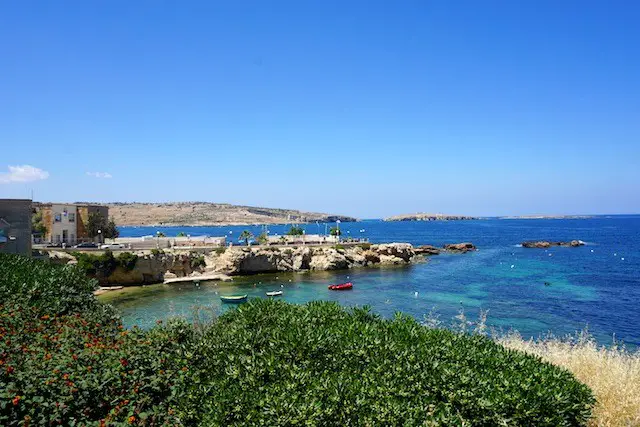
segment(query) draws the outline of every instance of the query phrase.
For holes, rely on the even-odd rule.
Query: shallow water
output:
[[[331,272],[275,274],[237,278],[233,284],[208,284],[156,285],[110,293],[102,298],[121,308],[126,325],[150,326],[157,320],[177,315],[191,317],[194,306],[207,306],[217,314],[231,307],[220,302],[219,295],[245,293],[254,298],[265,298],[266,291],[283,289],[286,302],[301,303],[318,299],[336,301],[345,305],[370,305],[375,312],[387,317],[399,310],[421,319],[432,310],[439,314],[441,320],[448,323],[462,307],[469,318],[476,318],[480,309],[489,310],[488,325],[505,329],[516,329],[526,336],[536,336],[550,332],[560,336],[587,328],[601,342],[610,344],[613,336],[632,346],[640,344],[640,216],[614,216],[588,219],[542,220],[488,220],[444,222],[395,222],[367,221],[340,224],[346,235],[365,236],[373,242],[403,242],[440,245],[453,242],[470,241],[478,246],[479,252],[457,255],[442,255],[431,257],[428,262],[400,268],[378,268]],[[150,235],[159,230],[170,236],[182,231],[192,235],[236,236],[244,229],[251,229],[257,236],[261,227],[122,227],[122,236]],[[584,240],[588,245],[576,248],[528,249],[516,246],[523,240]],[[326,285],[347,280],[355,282],[353,291],[329,291]],[[305,226],[309,234],[324,230],[324,224]],[[269,226],[270,233],[282,233],[286,226]]]

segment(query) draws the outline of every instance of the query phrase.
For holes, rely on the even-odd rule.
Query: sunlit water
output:
[[[632,346],[640,345],[640,216],[615,216],[589,219],[543,220],[490,220],[443,222],[395,222],[367,221],[340,224],[346,236],[366,236],[373,242],[403,242],[440,245],[451,242],[471,241],[479,247],[479,252],[457,255],[432,256],[428,262],[400,268],[378,268],[331,272],[275,274],[236,278],[233,284],[207,284],[157,285],[111,293],[103,298],[122,310],[126,325],[150,326],[157,320],[175,316],[191,317],[195,306],[204,306],[217,314],[231,307],[220,302],[219,295],[248,294],[250,298],[266,298],[265,291],[284,290],[283,300],[294,303],[321,300],[336,301],[346,306],[369,305],[376,312],[387,317],[399,310],[421,319],[431,311],[437,313],[442,321],[449,322],[462,307],[469,318],[476,318],[480,309],[489,310],[488,324],[505,330],[516,329],[526,336],[536,336],[550,332],[561,335],[586,328],[602,343],[611,343],[613,336]],[[247,228],[259,235],[260,226],[248,227],[178,227],[172,228],[122,227],[122,236],[137,236],[153,234],[158,230],[173,236],[181,231],[193,235],[226,235],[232,238]],[[517,246],[522,240],[584,240],[588,245],[578,248],[526,249]],[[327,285],[348,280],[354,283],[353,291],[328,291]],[[324,224],[306,225],[307,233],[324,232]],[[282,233],[286,226],[269,226],[270,233]]]

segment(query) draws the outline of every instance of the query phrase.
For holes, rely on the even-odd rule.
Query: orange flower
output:
[[[134,416],[130,416],[128,419],[128,423],[130,424],[134,424],[136,421],[136,417]]]
[[[45,360],[50,360],[52,357],[50,353],[46,353],[45,356]]]
[[[78,358],[79,357],[75,354],[73,354],[72,357],[75,362]]]
[[[188,369],[186,366],[181,369],[183,372],[186,372]]]
[[[15,396],[13,400],[12,401],[13,405],[16,406],[18,405],[20,400],[21,400],[21,396]]]
[[[14,370],[15,369],[11,366],[7,366],[6,370],[7,374],[11,374]]]

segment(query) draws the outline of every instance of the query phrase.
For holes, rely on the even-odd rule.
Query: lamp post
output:
[[[336,221],[337,234],[336,232],[337,238],[338,243],[340,240],[340,230],[339,226],[341,221],[338,218]]]
[[[102,230],[98,229],[100,230],[97,230],[98,235],[99,239],[99,243],[101,244],[103,243],[102,238]]]

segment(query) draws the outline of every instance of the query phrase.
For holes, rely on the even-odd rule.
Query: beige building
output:
[[[40,203],[34,204],[36,209],[42,212],[43,223],[46,227],[47,231],[44,237],[45,242],[59,243],[63,243],[71,245],[81,242],[95,240],[88,233],[88,225],[89,215],[95,213],[100,213],[106,221],[108,218],[108,206],[89,204],[76,204]]]

